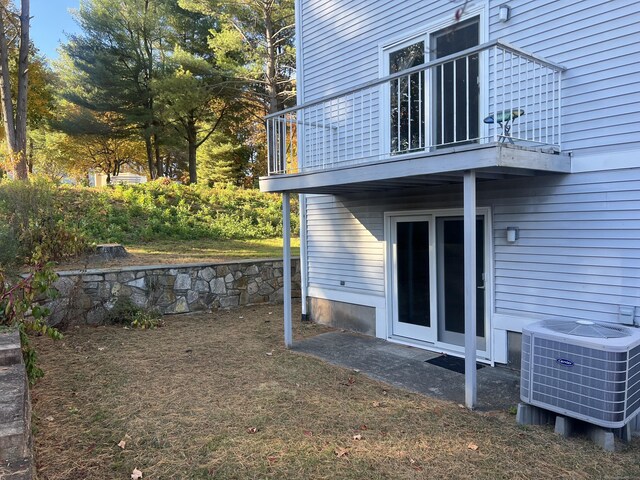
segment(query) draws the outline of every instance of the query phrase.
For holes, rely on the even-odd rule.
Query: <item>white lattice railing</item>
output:
[[[494,142],[512,143],[523,146],[551,146],[559,151],[561,147],[561,79],[562,67],[500,41],[492,41],[467,50],[408,69],[328,97],[266,116],[268,145],[269,175],[314,171],[396,158],[447,147]]]

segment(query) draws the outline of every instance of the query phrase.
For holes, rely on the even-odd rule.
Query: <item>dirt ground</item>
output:
[[[640,479],[640,439],[610,455],[583,438],[567,440],[555,436],[550,427],[519,427],[510,412],[473,413],[453,404],[402,391],[371,380],[359,374],[282,348],[282,306],[265,305],[204,314],[166,317],[165,325],[154,330],[140,331],[116,326],[72,329],[58,343],[42,338],[35,341],[46,376],[33,389],[35,449],[39,480],[128,479],[137,467],[146,479],[553,479]],[[319,326],[294,322],[296,339],[326,331]]]

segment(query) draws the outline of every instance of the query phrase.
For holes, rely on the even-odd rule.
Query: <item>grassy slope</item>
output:
[[[38,245],[49,258],[61,260],[82,251],[91,243],[122,243],[136,254],[130,261],[161,263],[174,263],[178,261],[222,260],[236,258],[281,256],[278,238],[282,237],[281,196],[234,188],[211,188],[200,185],[187,186],[161,180],[146,184],[99,189],[81,187],[57,186],[42,180],[36,179],[28,184],[13,182],[0,182],[0,243],[4,250],[0,254],[0,263],[17,257],[27,259]],[[298,217],[292,215],[293,235],[297,232]],[[78,258],[66,264],[83,262],[82,258]],[[294,201],[292,212],[297,209]]]

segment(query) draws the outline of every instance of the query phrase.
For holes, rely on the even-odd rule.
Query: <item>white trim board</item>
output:
[[[498,313],[493,313],[493,325],[494,329],[520,333],[522,333],[523,327],[532,323],[548,318],[548,316],[527,316],[526,314],[520,315],[513,315]]]
[[[346,290],[336,290],[313,286],[309,286],[308,292],[308,296],[323,299],[359,305],[375,307],[385,307],[386,303],[385,297],[381,295],[379,296],[354,292]]]
[[[307,294],[310,297],[359,305],[373,307],[375,308],[375,335],[377,338],[388,339],[386,315],[386,298],[383,296],[379,296],[354,292],[346,290],[336,290],[323,288],[319,287],[309,286]]]
[[[401,34],[392,38],[379,42],[377,46],[379,54],[383,55],[383,50],[395,47],[403,43],[410,42],[456,23],[452,11],[420,27]],[[484,43],[488,37],[489,18],[488,11],[488,0],[478,2],[473,2],[467,5],[463,16],[459,21],[463,21],[478,15],[480,16],[480,43]],[[379,64],[379,72],[382,76],[382,70],[384,67],[382,60]]]

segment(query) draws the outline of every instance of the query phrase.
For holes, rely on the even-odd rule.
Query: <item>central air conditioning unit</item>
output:
[[[522,344],[521,399],[526,403],[607,428],[620,428],[627,424],[640,410],[640,329],[585,321],[547,320],[523,327]]]

